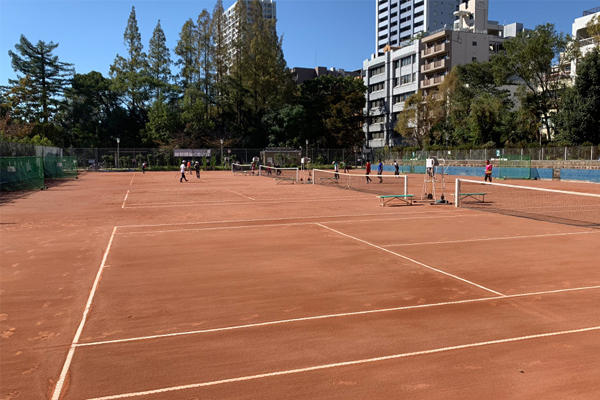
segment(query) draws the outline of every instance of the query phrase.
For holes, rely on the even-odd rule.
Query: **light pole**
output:
[[[119,148],[120,138],[116,138],[117,146],[117,163],[116,161],[117,168],[118,170],[120,162],[119,161]]]
[[[306,157],[309,158],[309,153],[308,149],[310,148],[308,146],[309,142],[307,138],[306,143]]]
[[[223,148],[224,140],[222,139],[220,139],[221,149],[221,160],[222,166],[224,165],[223,152]]]

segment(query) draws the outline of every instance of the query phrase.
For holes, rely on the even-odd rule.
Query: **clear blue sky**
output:
[[[0,84],[6,84],[8,78],[14,78],[15,74],[11,68],[8,50],[13,50],[22,33],[33,43],[41,40],[60,44],[55,53],[61,61],[74,63],[77,73],[85,73],[95,70],[108,76],[109,67],[117,53],[124,54],[123,35],[131,8],[135,6],[139,26],[145,49],[159,18],[165,32],[169,48],[173,50],[184,22],[191,17],[194,21],[203,8],[212,13],[215,1],[196,0],[170,1],[155,0],[135,1],[109,0],[73,0],[67,1],[41,0],[0,0]],[[317,65],[354,70],[362,67],[363,60],[368,59],[375,49],[375,22],[376,0],[277,0],[278,33],[284,36],[283,47],[286,60],[289,67],[313,67]],[[559,31],[570,33],[573,19],[581,16],[583,11],[600,5],[600,0],[490,0],[489,18],[504,23],[523,22],[528,29],[547,22],[554,22]],[[224,0],[224,7],[228,8],[236,0]]]

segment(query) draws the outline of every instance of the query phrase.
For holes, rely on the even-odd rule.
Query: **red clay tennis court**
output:
[[[201,178],[180,184],[176,172],[92,173],[55,185],[47,191],[2,195],[1,339],[2,351],[1,399],[339,399],[567,399],[597,399],[600,395],[600,308],[600,273],[598,257],[600,230],[595,226],[574,226],[443,205],[380,207],[376,195],[317,185],[277,185],[274,179],[221,172],[203,172]],[[529,181],[512,184],[600,194],[600,185],[577,183]],[[410,175],[409,192],[420,196],[423,175]]]

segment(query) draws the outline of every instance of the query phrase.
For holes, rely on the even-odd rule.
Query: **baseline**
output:
[[[364,359],[301,368],[254,375],[245,376],[215,381],[198,383],[130,393],[91,398],[86,400],[109,400],[143,396],[196,388],[218,385],[265,378],[287,375],[354,365],[379,362],[389,360],[446,352],[493,345],[558,336],[589,332],[600,330],[600,326],[594,326],[592,327],[553,332],[494,340],[427,350],[414,352],[395,354],[386,356]]]

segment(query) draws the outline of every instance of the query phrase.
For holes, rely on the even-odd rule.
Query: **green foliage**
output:
[[[115,159],[114,156],[110,155],[104,155],[100,158],[102,158],[104,165],[105,168],[112,168],[116,165],[114,163]]]

